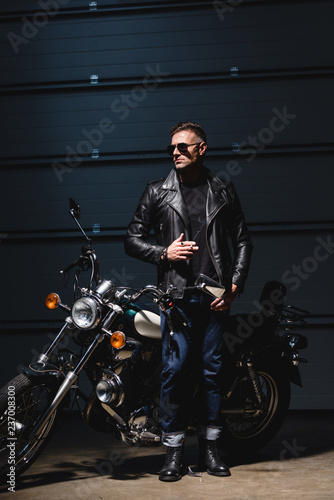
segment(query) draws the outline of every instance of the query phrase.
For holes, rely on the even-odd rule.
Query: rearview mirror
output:
[[[200,274],[196,280],[195,284],[197,288],[212,296],[216,298],[221,298],[225,291],[225,287],[218,282],[214,280],[203,274]]]
[[[87,241],[89,246],[91,245],[91,239],[89,238],[80,224],[78,220],[80,217],[80,207],[76,201],[70,197],[69,201],[70,205],[70,208],[69,212],[82,233]]]
[[[70,206],[70,212],[75,218],[79,219],[80,217],[80,207],[76,201],[74,199],[70,198],[69,200]]]

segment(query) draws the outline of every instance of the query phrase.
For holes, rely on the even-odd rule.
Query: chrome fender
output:
[[[134,319],[134,325],[137,332],[142,336],[153,339],[161,339],[160,316],[152,311],[146,310],[141,310],[135,314]]]

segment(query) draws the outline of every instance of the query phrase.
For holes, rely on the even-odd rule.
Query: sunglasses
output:
[[[167,148],[167,152],[171,157],[174,153],[174,151],[176,147],[180,154],[185,153],[188,151],[188,147],[194,145],[201,144],[201,142],[197,142],[199,143],[185,144],[187,143],[181,143],[173,145],[169,145]]]

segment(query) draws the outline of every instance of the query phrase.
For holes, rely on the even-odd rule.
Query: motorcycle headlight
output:
[[[95,300],[89,297],[84,297],[77,300],[74,304],[72,308],[72,319],[74,323],[78,328],[83,329],[89,329],[95,327],[98,323],[100,319],[100,309],[98,305]]]

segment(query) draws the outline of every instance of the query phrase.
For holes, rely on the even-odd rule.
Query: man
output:
[[[171,129],[171,144],[167,149],[174,162],[174,168],[166,178],[148,184],[128,229],[125,241],[125,250],[127,254],[158,266],[159,287],[165,290],[172,284],[175,303],[189,324],[186,328],[178,321],[172,338],[162,315],[162,346],[161,407],[162,441],[167,447],[166,460],[158,478],[163,481],[175,481],[181,479],[183,464],[183,445],[192,397],[192,389],[196,381],[199,395],[197,414],[200,457],[200,464],[208,473],[219,476],[230,476],[230,471],[219,457],[216,446],[221,427],[220,420],[221,392],[220,374],[222,369],[224,320],[232,302],[243,289],[249,268],[252,245],[237,195],[232,184],[217,177],[204,166],[203,161],[207,147],[205,132],[199,124],[183,121]],[[201,292],[191,288],[199,274],[205,274],[227,287],[223,297],[214,300]],[[154,229],[157,245],[152,245],[147,240],[150,229]],[[228,232],[231,238],[235,258],[231,259],[227,236]]]

